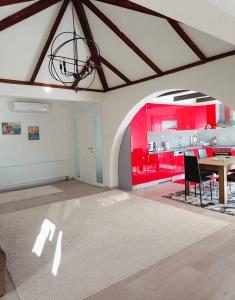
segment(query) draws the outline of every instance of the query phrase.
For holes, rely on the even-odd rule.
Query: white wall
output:
[[[0,122],[21,122],[22,131],[22,135],[3,135],[0,129],[0,188],[4,188],[19,185],[32,183],[54,178],[73,175],[73,148],[71,110],[71,104],[67,102],[60,102],[56,101],[50,102],[50,113],[19,113],[13,112],[12,105],[14,100],[7,100],[2,97],[0,100]],[[28,141],[27,126],[39,126],[40,134],[40,141]]]
[[[102,93],[92,92],[78,91],[77,93],[73,90],[64,89],[47,87],[35,86],[23,85],[0,83],[0,96],[6,97],[10,97],[19,98],[26,99],[24,98],[38,100],[38,99],[62,101],[78,101],[84,104],[95,102],[99,102],[102,98]]]
[[[103,131],[105,166],[105,181],[106,185],[113,187],[118,185],[118,157],[121,140],[127,126],[135,114],[145,103],[153,101],[155,97],[170,89],[187,89],[201,92],[220,100],[234,109],[235,107],[235,86],[234,82],[235,76],[235,57],[231,57],[220,60],[160,78],[155,79],[150,81],[128,87],[105,94],[105,98],[102,104]]]

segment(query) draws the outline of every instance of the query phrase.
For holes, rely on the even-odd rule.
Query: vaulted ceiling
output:
[[[192,27],[202,31],[235,45],[235,1],[233,0],[179,0],[175,1],[169,0],[131,0],[138,4],[143,4],[147,7],[161,13],[166,15]]]
[[[93,49],[86,46],[79,50],[80,57],[85,60],[90,58],[100,65],[95,81],[89,89],[95,91],[104,92],[155,78],[164,76],[229,56],[235,55],[235,46],[204,33],[130,1],[118,0],[46,0],[30,1],[24,0],[0,0],[0,82],[29,85],[50,86],[56,88],[77,89],[81,90],[86,89],[90,84],[89,78],[73,84],[69,87],[61,86],[48,74],[48,58],[51,42],[58,33],[72,30],[72,5],[76,12],[76,26],[79,34],[89,39],[93,39],[99,45],[100,55]]]

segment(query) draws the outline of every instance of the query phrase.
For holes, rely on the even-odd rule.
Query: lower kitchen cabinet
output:
[[[143,149],[135,149],[132,153],[131,157],[132,159],[132,181],[133,185],[142,184],[140,183],[148,182],[146,181],[145,181],[147,170],[147,161],[148,159],[147,152],[141,150]]]
[[[213,157],[213,148],[211,147],[206,147],[206,149],[208,157]]]
[[[158,154],[149,154],[148,157],[146,177],[146,182],[151,181],[157,180],[159,179],[158,175],[159,171],[159,163]]]
[[[161,179],[165,178],[172,177],[174,173],[174,161],[173,152],[163,152],[165,153],[160,153],[158,154],[159,168],[159,176]]]
[[[180,156],[175,156],[174,159],[174,175],[177,176],[175,175],[180,175],[184,173],[184,155],[178,155]]]

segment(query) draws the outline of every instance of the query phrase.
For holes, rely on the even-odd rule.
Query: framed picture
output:
[[[40,140],[39,130],[39,126],[29,126],[28,129],[28,140]]]
[[[21,123],[19,122],[3,122],[2,125],[2,134],[5,135],[20,135],[21,133]]]

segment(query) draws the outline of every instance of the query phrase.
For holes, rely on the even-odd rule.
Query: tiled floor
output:
[[[152,300],[197,300],[235,300],[235,291],[234,287],[235,275],[235,217],[210,211],[178,202],[162,198],[161,195],[183,189],[183,185],[168,183],[140,191],[134,192],[143,197],[156,201],[171,205],[200,214],[205,215],[232,223],[228,227],[191,246],[132,276],[87,299],[90,300]],[[22,201],[18,201],[21,203],[13,203],[0,205],[0,211],[2,213],[39,205],[46,203],[70,199],[88,194],[96,193],[104,190],[103,189],[72,181],[58,183],[54,185],[65,192],[59,194],[59,199],[53,195]],[[8,290],[8,294],[1,299],[5,300],[19,300],[10,279],[7,277]]]

